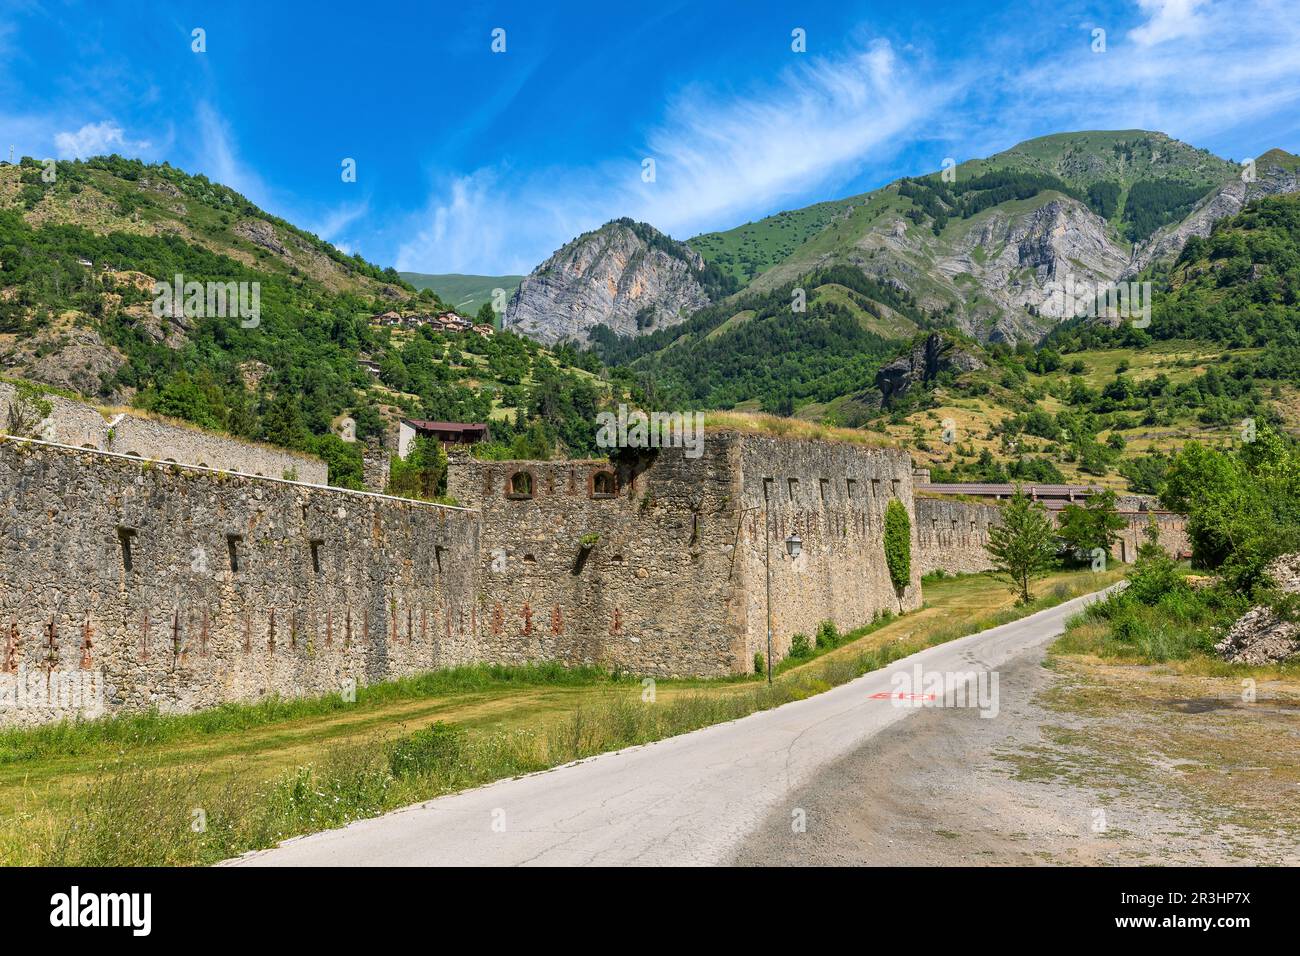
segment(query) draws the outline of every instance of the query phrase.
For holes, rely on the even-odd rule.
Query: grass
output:
[[[843,442],[874,447],[894,447],[894,443],[862,430],[819,424],[798,419],[778,416],[755,412],[713,411],[705,413],[705,431],[718,432],[734,431],[743,433],[797,439],[805,439],[830,442]]]
[[[203,864],[473,786],[672,736],[811,696],[932,645],[992,627],[1106,585],[1120,575],[1109,573],[1061,572],[1038,585],[1040,598],[1027,607],[1015,607],[1007,586],[982,574],[947,578],[928,586],[926,607],[898,618],[879,619],[797,662],[781,661],[773,686],[753,674],[717,680],[660,680],[649,697],[641,680],[591,669],[567,669],[554,665],[456,668],[359,690],[355,705],[336,697],[229,706],[184,716],[141,715],[0,734],[0,864],[135,865]]]

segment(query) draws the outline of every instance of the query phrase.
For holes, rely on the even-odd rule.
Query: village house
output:
[[[489,432],[487,424],[447,422],[403,418],[399,424],[398,447],[398,457],[406,458],[412,443],[418,437],[430,437],[435,438],[444,445],[470,445],[489,439]]]

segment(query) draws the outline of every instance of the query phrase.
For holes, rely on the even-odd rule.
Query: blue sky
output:
[[[1300,20],[1293,0],[1122,0],[1094,3],[764,3],[358,3],[226,0],[222,3],[0,0],[0,148],[42,158],[117,152],[200,172],[238,189],[259,205],[381,265],[426,272],[523,273],[576,234],[622,214],[645,220],[679,238],[732,226],[784,209],[872,189],[894,178],[998,151],[1031,136],[1074,129],[1155,128],[1236,160],[1279,146],[1300,152]],[[356,183],[340,177],[344,158],[356,159]],[[791,50],[794,29],[806,31],[806,53]],[[206,52],[192,51],[195,28],[205,30]],[[490,48],[496,28],[505,30],[505,53]],[[655,181],[641,178],[645,158],[655,159]],[[1094,30],[1105,30],[1105,51],[1094,51]]]

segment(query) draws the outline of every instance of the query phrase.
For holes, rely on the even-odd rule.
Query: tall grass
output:
[[[1247,609],[1249,602],[1243,597],[1219,588],[1195,590],[1185,586],[1175,586],[1144,601],[1129,591],[1122,591],[1091,605],[1068,622],[1066,633],[1052,648],[1059,653],[1087,654],[1139,663],[1159,663],[1184,660],[1213,653],[1213,646],[1228,626]]]
[[[119,714],[94,720],[63,721],[31,728],[6,728],[0,731],[0,765],[89,753],[111,747],[138,747],[242,731],[284,721],[323,716],[393,703],[455,693],[483,692],[515,687],[600,685],[628,680],[627,676],[594,667],[570,667],[554,662],[514,666],[480,664],[438,670],[358,688],[355,703],[346,702],[340,694],[288,699],[274,696],[253,704],[229,703],[189,714],[165,715],[155,711]]]

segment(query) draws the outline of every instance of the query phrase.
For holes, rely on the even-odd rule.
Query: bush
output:
[[[756,652],[754,655],[754,673],[759,674],[764,674],[766,670],[766,663],[764,655],[760,652]]]
[[[426,730],[419,731],[398,740],[392,745],[389,755],[389,768],[393,775],[399,779],[418,775],[445,774],[456,766],[465,751],[466,733],[462,728],[439,720]]]
[[[843,639],[833,621],[825,620],[819,625],[816,636],[816,646],[823,649],[830,649],[838,646]]]
[[[793,658],[802,659],[811,656],[813,649],[810,640],[807,635],[800,633],[796,633],[792,638],[788,656]]]

